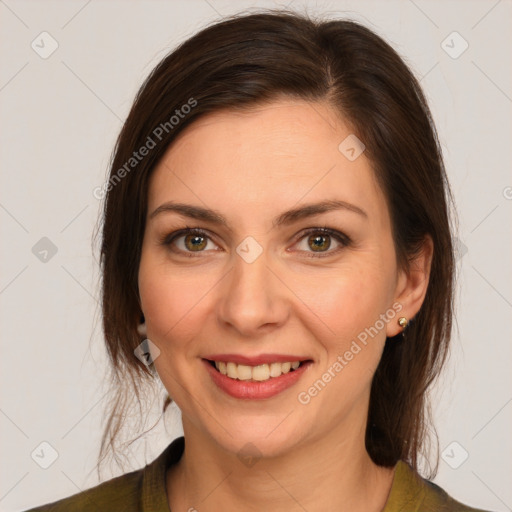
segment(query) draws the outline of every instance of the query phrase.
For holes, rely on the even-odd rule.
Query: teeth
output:
[[[270,366],[270,377],[278,377],[281,375],[282,371],[281,372],[282,364],[280,363],[271,363]]]
[[[244,380],[265,381],[271,378],[279,377],[280,375],[288,373],[291,369],[296,370],[300,365],[299,361],[281,363],[277,362],[269,364],[264,364],[256,366],[240,365],[230,362],[215,361],[215,366],[219,372],[233,379]]]
[[[238,377],[237,366],[235,363],[229,362],[230,363],[226,363],[227,373],[226,371],[227,376],[233,378],[233,379],[237,379]]]
[[[225,362],[216,362],[215,364],[217,369],[223,374],[226,375],[227,373],[227,366]]]
[[[253,379],[253,380],[260,381],[264,381],[269,379],[270,377],[270,373],[269,366],[268,364],[264,364],[262,365],[256,366],[251,369],[251,367],[248,367],[250,372]]]
[[[236,365],[237,377],[240,380],[250,380],[252,377],[252,370],[250,366],[242,365]]]

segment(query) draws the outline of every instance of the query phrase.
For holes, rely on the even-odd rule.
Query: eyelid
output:
[[[209,231],[199,227],[191,227],[187,226],[184,228],[175,230],[169,233],[167,233],[159,240],[160,244],[165,245],[172,245],[175,240],[184,236],[191,234],[196,234],[203,237],[207,238],[215,243],[214,236],[211,235]],[[193,252],[189,250],[189,254],[193,254]]]
[[[295,245],[309,235],[318,234],[334,238],[341,246],[339,249],[329,250],[323,252],[305,251],[297,251],[299,252],[303,252],[308,255],[305,257],[325,257],[337,254],[344,248],[352,244],[352,240],[346,234],[336,229],[325,226],[319,226],[317,227],[307,228],[299,233],[296,240]]]
[[[293,245],[295,245],[308,235],[315,234],[319,234],[329,236],[335,239],[342,247],[334,250],[328,250],[324,252],[304,251],[291,251],[305,253],[309,257],[318,258],[330,256],[338,253],[344,248],[352,244],[352,240],[346,234],[336,229],[325,226],[317,226],[306,228],[300,231],[295,238]],[[163,236],[160,241],[161,245],[171,246],[177,239],[190,234],[194,234],[205,237],[217,245],[215,241],[215,236],[212,236],[208,230],[200,227],[191,227],[187,226],[184,228],[176,230]],[[173,251],[194,257],[194,251],[189,251],[175,250]],[[197,255],[208,251],[197,251]]]

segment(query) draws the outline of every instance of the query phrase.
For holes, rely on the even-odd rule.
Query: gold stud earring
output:
[[[408,320],[404,317],[400,317],[398,320],[398,322],[399,326],[405,329],[408,323]]]

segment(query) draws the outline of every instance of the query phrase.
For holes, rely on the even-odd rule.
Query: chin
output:
[[[226,451],[236,455],[237,457],[242,458],[246,456],[258,458],[262,457],[266,458],[279,457],[285,455],[295,449],[301,441],[303,437],[300,432],[298,426],[289,424],[286,427],[282,424],[283,418],[276,420],[273,417],[271,422],[267,419],[260,418],[260,420],[252,420],[246,429],[239,425],[224,425],[227,430],[221,429],[210,433],[216,443]],[[240,423],[244,424],[245,420]]]

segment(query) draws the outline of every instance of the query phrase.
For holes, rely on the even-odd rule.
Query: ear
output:
[[[145,318],[143,313],[142,312],[139,319],[139,323],[137,327],[138,334],[143,337],[147,337],[147,331],[145,322]]]
[[[410,269],[399,271],[395,293],[395,302],[399,303],[402,307],[397,318],[404,317],[409,321],[417,314],[423,303],[428,288],[434,245],[430,235],[426,235],[419,252],[410,263]],[[387,337],[392,337],[402,332],[403,328],[395,321],[387,323],[386,332]]]

